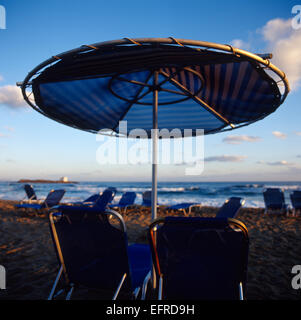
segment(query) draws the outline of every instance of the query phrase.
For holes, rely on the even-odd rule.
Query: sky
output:
[[[71,180],[86,181],[151,181],[151,164],[103,164],[96,160],[101,141],[95,135],[68,127],[44,117],[27,106],[15,84],[24,79],[28,72],[41,62],[52,56],[84,44],[124,38],[155,37],[169,37],[200,40],[232,45],[256,53],[272,52],[274,56],[271,62],[287,73],[292,90],[283,105],[273,114],[261,121],[240,129],[204,137],[204,169],[201,174],[192,176],[186,175],[187,164],[160,164],[158,171],[159,181],[301,181],[301,58],[301,28],[298,28],[298,13],[292,13],[292,8],[296,5],[301,5],[301,1],[280,0],[276,1],[243,1],[161,0],[143,1],[129,0],[125,1],[79,0],[0,0],[0,27],[5,7],[5,29],[0,29],[0,180],[14,181],[23,178],[35,178],[56,179],[67,175]],[[293,21],[297,27],[293,28]]]

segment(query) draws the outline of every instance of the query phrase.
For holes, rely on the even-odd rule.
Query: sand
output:
[[[37,216],[32,213],[27,213],[23,210],[15,210],[14,205],[17,202],[0,200],[0,264],[6,268],[7,276],[7,290],[0,290],[0,299],[19,300],[27,300],[46,299],[49,293],[58,269],[58,265],[49,230],[47,215]],[[272,215],[264,215],[263,209],[242,208],[237,219],[245,223],[249,231],[250,243],[247,290],[246,295],[247,300],[301,300],[301,289],[295,291],[290,284],[294,275],[291,272],[293,265],[301,265],[301,217],[287,217]],[[150,222],[150,213],[148,209],[142,210],[136,209],[124,215],[130,242],[146,242],[146,229]],[[204,207],[193,212],[191,216],[211,216],[215,214],[216,208]],[[75,293],[75,298],[82,299],[91,298],[83,292]],[[162,207],[159,211],[159,216],[165,216],[166,212]],[[100,298],[108,299],[110,297],[102,296]],[[180,213],[169,213],[176,215]]]

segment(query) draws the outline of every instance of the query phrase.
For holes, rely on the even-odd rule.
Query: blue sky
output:
[[[11,89],[17,81],[22,81],[31,69],[49,57],[84,44],[88,44],[127,37],[169,37],[193,39],[222,43],[230,43],[256,53],[274,51],[275,57],[272,62],[282,68],[292,80],[293,88],[286,101],[276,112],[265,119],[248,127],[230,132],[205,137],[205,169],[201,176],[185,176],[185,166],[161,165],[159,169],[160,180],[192,181],[228,181],[301,180],[301,107],[300,68],[301,29],[293,30],[290,25],[292,7],[299,1],[280,0],[276,1],[193,1],[161,0],[145,1],[59,0],[45,1],[29,0],[0,0],[0,4],[6,8],[6,29],[0,31],[0,180],[16,180],[20,178],[58,178],[65,175],[74,180],[105,181],[134,180],[151,181],[151,165],[132,166],[118,165],[99,165],[96,160],[96,153],[100,144],[96,139],[95,135],[70,128],[43,117],[23,104],[17,90]],[[287,48],[294,48],[283,53],[283,40]]]

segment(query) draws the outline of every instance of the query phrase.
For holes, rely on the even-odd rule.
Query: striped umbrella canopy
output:
[[[284,73],[270,62],[271,54],[258,55],[231,46],[199,41],[170,38],[162,38],[133,39],[125,38],[120,40],[110,41],[80,47],[54,56],[42,63],[32,70],[20,85],[25,99],[33,109],[54,120],[75,128],[96,133],[105,128],[118,135],[119,121],[127,121],[127,134],[131,135],[131,130],[139,128],[144,129],[148,137],[153,137],[152,217],[156,219],[157,187],[157,174],[156,169],[158,130],[153,129],[179,129],[182,133],[186,129],[192,129],[192,134],[198,129],[203,129],[205,134],[215,133],[241,127],[264,118],[276,110],[284,101],[289,91],[289,85]]]

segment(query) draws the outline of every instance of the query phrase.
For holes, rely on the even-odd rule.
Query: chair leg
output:
[[[62,274],[63,268],[63,266],[61,266],[59,270],[55,280],[53,286],[49,295],[48,300],[52,300],[53,299],[56,288]]]
[[[70,300],[74,289],[74,285],[72,283],[71,287],[66,296],[66,300]]]

